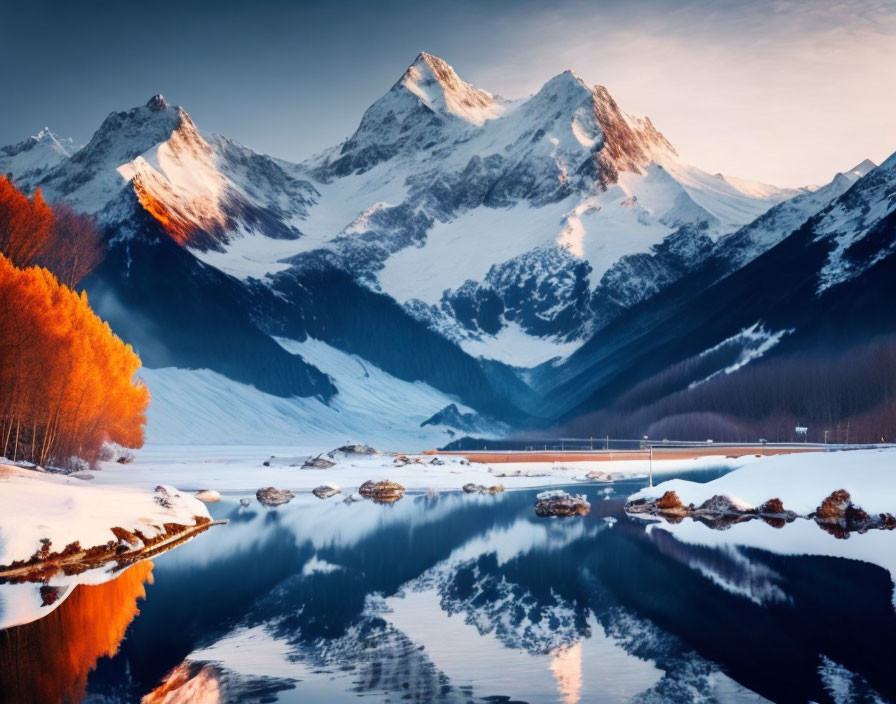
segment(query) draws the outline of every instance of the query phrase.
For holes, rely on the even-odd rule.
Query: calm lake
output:
[[[231,521],[150,562],[139,563],[104,585],[80,586],[46,618],[0,632],[0,701],[7,702],[324,702],[536,702],[868,702],[896,700],[896,619],[891,572],[867,555],[896,551],[896,534],[876,533],[873,553],[862,535],[839,541],[805,520],[779,529],[758,522],[718,532],[688,521],[676,526],[625,517],[624,498],[644,485],[643,480],[577,487],[593,504],[585,518],[543,519],[534,514],[535,489],[488,496],[450,492],[433,496],[409,494],[395,504],[345,503],[341,495],[324,502],[306,494],[279,508],[241,507],[236,496],[210,506],[213,516]],[[9,587],[0,586],[0,613]]]

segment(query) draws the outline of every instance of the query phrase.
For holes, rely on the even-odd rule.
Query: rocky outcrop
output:
[[[319,486],[312,490],[312,492],[318,499],[327,499],[337,494],[341,493],[341,488],[337,485],[330,483]]]
[[[260,504],[270,507],[274,507],[288,503],[295,496],[293,492],[272,487],[259,489],[256,493],[256,498]]]
[[[335,466],[336,463],[319,455],[319,456],[307,459],[301,467],[305,469],[309,468],[324,469],[329,469]]]
[[[896,517],[889,513],[883,513],[875,515],[870,514],[860,507],[852,503],[850,494],[845,489],[839,489],[831,493],[810,516],[816,521],[820,527],[838,538],[848,538],[851,532],[864,533],[871,529],[879,529],[892,530],[896,527]]]
[[[206,503],[220,502],[221,496],[218,491],[210,489],[205,489],[196,491],[195,498]]]
[[[584,495],[573,495],[561,490],[553,490],[539,493],[536,497],[535,514],[541,517],[557,517],[586,516],[590,511],[590,504]]]
[[[727,496],[715,495],[698,506],[684,505],[674,491],[666,491],[659,499],[639,499],[626,504],[626,511],[632,514],[646,514],[660,516],[670,522],[678,522],[687,516],[716,529],[725,529],[737,523],[758,519],[773,527],[779,528],[799,517],[812,519],[824,530],[839,538],[848,538],[852,532],[864,533],[872,529],[896,530],[896,516],[890,513],[870,514],[859,506],[852,503],[850,494],[846,490],[838,489],[825,498],[815,511],[803,516],[786,508],[780,498],[772,498],[762,503],[758,508],[740,507]]]
[[[406,491],[404,487],[397,483],[389,480],[375,481],[370,480],[360,486],[358,492],[363,498],[369,499],[377,503],[394,503],[403,497]]]

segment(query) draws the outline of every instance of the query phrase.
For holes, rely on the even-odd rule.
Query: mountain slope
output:
[[[571,419],[602,409],[629,413],[675,393],[681,402],[707,379],[720,374],[719,381],[759,358],[812,358],[847,353],[859,358],[858,348],[896,330],[889,308],[896,291],[896,154],[870,172],[789,236],[747,265],[720,279],[717,263],[713,262],[631,311],[625,320],[612,324],[559,367],[539,370],[540,389],[546,394],[546,415],[559,414]],[[631,396],[641,383],[640,397]],[[768,407],[755,412],[772,412],[776,408]]]

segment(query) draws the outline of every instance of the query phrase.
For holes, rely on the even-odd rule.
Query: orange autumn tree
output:
[[[47,267],[66,285],[73,288],[102,261],[105,251],[102,239],[94,218],[78,213],[65,203],[56,203],[51,207],[45,202],[39,189],[30,199],[16,188],[7,177],[0,176],[0,253],[8,257],[18,268],[36,264]]]
[[[91,309],[85,293],[78,294],[62,284],[49,270],[37,267],[19,268],[0,253],[0,456],[44,464],[65,465],[73,456],[95,462],[104,443],[113,442],[129,447],[141,447],[149,390],[134,376],[141,363],[133,349],[122,341]]]
[[[43,198],[39,189],[31,200],[18,190],[6,177],[0,176],[0,252],[11,260],[16,266],[23,267],[36,263],[39,256],[46,248],[53,235],[54,215],[52,210]]]

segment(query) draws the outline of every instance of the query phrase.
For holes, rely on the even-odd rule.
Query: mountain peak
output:
[[[162,94],[159,93],[152,96],[146,104],[146,107],[153,111],[159,111],[164,110],[169,106]]]
[[[481,125],[488,120],[500,116],[504,104],[500,99],[463,81],[449,64],[442,59],[426,52],[421,52],[409,67],[394,88],[407,90],[414,95],[428,107],[438,113],[460,118],[475,125]]]
[[[848,170],[848,174],[855,174],[860,177],[865,175],[878,166],[875,163],[869,159],[864,159],[864,160],[852,168]]]

